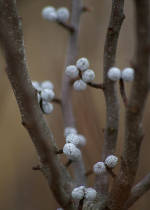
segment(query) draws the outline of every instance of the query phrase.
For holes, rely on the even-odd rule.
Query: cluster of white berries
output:
[[[76,65],[70,65],[66,67],[65,74],[71,78],[72,79],[76,79],[80,77],[81,74],[82,79],[79,79],[75,81],[73,85],[74,89],[78,91],[85,90],[87,88],[87,84],[85,83],[88,83],[94,80],[95,76],[95,74],[93,70],[87,68],[89,68],[89,63],[88,59],[83,57],[83,58],[78,59],[76,63]]]
[[[69,10],[65,7],[61,7],[56,10],[53,6],[48,6],[44,8],[43,8],[42,12],[42,16],[43,18],[48,20],[51,21],[56,21],[63,22],[63,23],[68,21],[70,15]]]
[[[54,87],[53,83],[47,80],[48,81],[42,81],[44,82],[40,83],[36,81],[32,81],[33,88],[34,87],[37,91],[37,95],[38,103],[40,104],[42,111],[46,114],[50,114],[53,110],[53,104],[51,103],[50,102],[54,99],[55,95],[54,91]]]
[[[134,69],[129,67],[122,70],[122,72],[119,68],[115,67],[113,67],[109,69],[108,74],[107,74],[109,79],[113,81],[117,81],[121,79],[123,79],[123,80],[128,82],[129,81],[133,81],[134,77]]]
[[[113,155],[109,155],[105,160],[104,162],[98,162],[95,164],[94,164],[93,168],[93,172],[98,175],[105,173],[107,170],[107,168],[113,169],[117,164],[118,162],[118,157],[117,157]]]
[[[81,186],[74,188],[72,192],[72,198],[76,201],[81,201],[79,200],[83,199],[90,201],[94,201],[96,198],[97,193],[95,189],[91,188],[87,188],[84,186]]]
[[[65,140],[66,138],[66,143],[63,148],[63,152],[67,157],[69,159],[75,161],[79,160],[81,157],[81,153],[80,149],[83,145],[84,147],[86,143],[86,138],[82,135],[78,134],[76,129],[72,127],[66,127],[64,132]]]

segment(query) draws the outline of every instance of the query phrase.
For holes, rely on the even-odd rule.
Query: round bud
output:
[[[76,80],[73,85],[74,89],[78,91],[81,91],[86,89],[87,88],[87,84],[82,80]]]
[[[41,98],[46,101],[51,101],[55,96],[55,94],[53,90],[51,89],[43,89],[41,92]]]
[[[88,59],[83,57],[83,58],[78,59],[76,63],[77,68],[82,71],[84,71],[88,69],[89,67],[89,63]]]
[[[48,80],[44,81],[41,83],[41,88],[44,89],[54,89],[54,86],[52,82]]]
[[[86,145],[86,138],[82,135],[78,134],[78,140],[79,138],[78,147],[82,147]]]
[[[75,161],[80,159],[81,157],[81,152],[80,151],[74,144],[70,143],[66,143],[63,148],[63,153],[66,155],[68,159],[73,160]]]
[[[65,74],[71,78],[74,79],[78,77],[79,76],[79,72],[76,66],[74,65],[70,65],[66,67]]]
[[[134,77],[134,69],[130,68],[126,68],[122,71],[122,75],[121,75],[123,80],[126,81],[133,81]]]
[[[39,82],[35,81],[32,81],[32,85],[37,91],[41,91],[41,88]]]
[[[117,157],[113,155],[109,155],[105,160],[104,164],[105,162],[105,165],[109,168],[113,168],[117,165],[118,161],[118,157]]]
[[[77,187],[73,189],[72,194],[72,198],[77,201],[78,201],[84,198],[85,191],[85,187],[83,186],[79,186],[81,187]]]
[[[104,162],[96,162],[98,163],[94,164],[93,168],[93,172],[97,175],[99,175],[106,172],[106,168]]]
[[[87,70],[83,72],[82,77],[82,79],[83,81],[88,83],[89,82],[93,81],[95,77],[95,74],[93,70],[89,69],[87,69]]]
[[[53,109],[53,104],[50,103],[46,101],[42,101],[42,109],[45,114],[49,114],[53,111],[54,107]]]
[[[72,134],[74,133],[67,135],[66,139],[66,143],[71,143],[75,145],[76,147],[79,143],[79,138],[77,134]]]
[[[63,7],[62,7],[58,9],[57,12],[57,19],[61,22],[67,22],[69,18],[70,14],[69,15],[69,10],[67,8]]]
[[[44,8],[43,8],[42,12],[42,16],[43,18],[51,21],[55,21],[57,18],[57,14],[55,8],[51,6],[49,6]]]
[[[116,81],[120,79],[121,77],[121,72],[119,68],[113,67],[111,68],[110,68],[107,74],[109,79],[113,81]]]
[[[96,198],[97,193],[95,189],[91,188],[85,188],[85,199],[89,201],[94,201]]]
[[[77,134],[77,132],[76,128],[72,127],[66,127],[64,130],[64,135],[65,137],[70,134]]]

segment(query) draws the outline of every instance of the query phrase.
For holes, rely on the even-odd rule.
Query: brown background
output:
[[[4,71],[5,67],[4,59],[0,56],[0,97],[1,101],[0,106],[0,136],[1,140],[0,155],[0,210],[55,210],[58,206],[49,190],[46,182],[41,173],[32,171],[31,168],[38,163],[38,158],[31,141],[26,131],[21,125],[21,121],[18,108],[11,88]],[[48,79],[54,82],[56,95],[60,96],[62,74],[64,70],[64,66],[66,55],[66,50],[68,38],[68,33],[55,23],[45,21],[41,17],[41,10],[44,6],[53,5],[57,7],[64,6],[70,7],[70,0],[57,0],[53,1],[47,0],[37,0],[35,1],[27,0],[18,1],[19,14],[23,17],[23,28],[29,68],[29,72],[32,79],[40,81]],[[76,117],[77,126],[80,132],[86,136],[88,140],[87,145],[83,151],[87,169],[90,168],[94,163],[100,159],[100,154],[103,142],[103,129],[105,126],[105,104],[103,94],[99,91],[88,88],[85,92],[73,93],[74,99],[74,109]],[[81,31],[79,39],[79,57],[84,56],[90,60],[91,66],[96,72],[96,82],[102,81],[103,54],[104,40],[110,14],[111,4],[111,0],[86,0],[85,3],[93,8],[93,13],[82,15],[81,27]],[[117,66],[123,68],[130,65],[133,60],[135,45],[135,39],[134,28],[135,26],[133,0],[126,0],[125,9],[126,18],[121,31],[117,56]],[[149,161],[149,139],[150,135],[149,122],[149,105],[148,102],[144,120],[145,136],[141,151],[141,158],[137,181],[146,174],[150,170]],[[60,147],[64,144],[63,131],[63,122],[60,108],[56,105],[53,113],[47,117],[47,119],[57,142]],[[124,129],[124,107],[120,99],[121,107],[121,115],[117,154],[121,155]],[[150,203],[149,199],[150,193],[147,193],[131,210],[149,210]],[[93,179],[91,176],[89,184],[92,185]]]

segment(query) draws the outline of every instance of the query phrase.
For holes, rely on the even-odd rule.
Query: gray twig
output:
[[[68,48],[67,55],[66,66],[69,65],[74,64],[76,60],[77,56],[78,46],[78,40],[80,21],[80,17],[82,13],[83,3],[82,5],[82,0],[72,0],[72,7],[71,24],[74,28],[75,29],[73,33],[70,34],[70,38]],[[63,82],[62,87],[62,109],[64,121],[64,127],[75,127],[75,119],[73,114],[71,98],[72,87],[71,86],[71,79],[67,76],[64,74]],[[74,170],[74,175],[77,185],[80,185],[85,184],[85,173],[84,164],[82,158],[81,159],[81,160],[74,162],[73,162],[72,166]]]

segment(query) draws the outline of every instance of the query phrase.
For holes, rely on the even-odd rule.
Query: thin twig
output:
[[[93,174],[93,170],[91,169],[90,169],[85,173],[85,177],[86,175],[87,177]]]
[[[75,31],[74,32],[70,34],[70,38],[68,48],[67,55],[66,66],[70,65],[74,63],[75,63],[77,57],[78,47],[78,40],[80,21],[80,17],[82,13],[82,9],[83,5],[82,0],[72,0],[72,7],[71,24],[75,29]],[[63,82],[62,87],[62,108],[64,123],[64,127],[76,127],[75,124],[75,120],[72,108],[72,100],[71,102],[72,92],[71,81],[72,81],[69,77],[64,74]],[[74,178],[77,185],[81,185],[85,184],[86,181],[84,164],[82,158],[79,161],[73,162],[72,166],[74,171]]]
[[[142,124],[145,105],[148,96],[149,90],[149,73],[150,65],[149,61],[150,57],[146,50],[149,45],[150,41],[150,0],[135,0],[135,6],[136,28],[137,40],[136,57],[135,74],[135,78],[132,85],[130,99],[129,97],[129,102],[126,114],[126,121],[125,138],[123,150],[123,156],[124,164],[121,160],[121,166],[119,174],[115,180],[112,190],[111,195],[112,202],[110,206],[112,210],[120,210],[129,197],[131,189],[134,183],[139,163],[140,150],[143,137],[143,133]],[[126,167],[123,167],[125,163]],[[117,199],[118,196],[121,199]],[[122,195],[120,196],[121,191]]]
[[[91,87],[98,89],[104,90],[105,87],[104,84],[100,84],[92,82],[88,82],[87,85],[89,85]]]
[[[79,203],[78,210],[82,210],[83,209],[84,199],[84,198],[80,200]]]
[[[144,177],[141,181],[132,188],[129,199],[127,201],[125,204],[124,210],[125,208],[125,210],[129,208],[139,199],[148,191],[150,190],[150,173]]]
[[[65,165],[66,169],[67,168],[74,162],[72,160],[68,160],[66,164]]]
[[[71,25],[67,23],[59,21],[57,21],[58,24],[69,31],[71,33],[73,33],[75,30],[75,28]]]
[[[116,83],[115,83],[108,79],[107,74],[108,70],[113,66],[115,65],[116,55],[118,40],[122,23],[125,16],[123,11],[124,7],[124,0],[113,0],[112,3],[112,9],[106,37],[104,51],[104,82],[105,86],[104,93],[106,104],[106,126],[104,134],[104,144],[102,154],[102,160],[103,160],[109,155],[114,153],[115,152],[118,133],[119,115],[119,108]],[[106,175],[98,177],[97,175],[96,180],[96,189],[101,193],[106,193],[107,195],[108,189],[108,177],[109,176]]]
[[[128,107],[128,99],[126,95],[124,83],[123,79],[120,79],[119,83],[120,85],[120,93],[125,106],[126,107]]]
[[[61,99],[55,97],[52,101],[53,102],[57,104],[61,105],[62,103]]]
[[[6,71],[16,97],[17,101],[20,111],[22,119],[23,124],[27,130],[30,136],[40,158],[42,166],[42,170],[45,176],[48,180],[49,186],[55,196],[56,200],[60,203],[61,206],[66,206],[66,209],[70,209],[74,210],[74,204],[70,202],[70,194],[72,182],[70,177],[65,167],[61,163],[58,157],[55,153],[56,149],[55,141],[46,121],[44,118],[39,106],[37,102],[37,98],[36,93],[31,83],[27,69],[27,64],[24,46],[24,42],[23,38],[22,29],[21,18],[18,17],[15,0],[0,0],[0,42],[3,50],[4,50],[7,66]],[[69,186],[64,189],[64,185]]]

